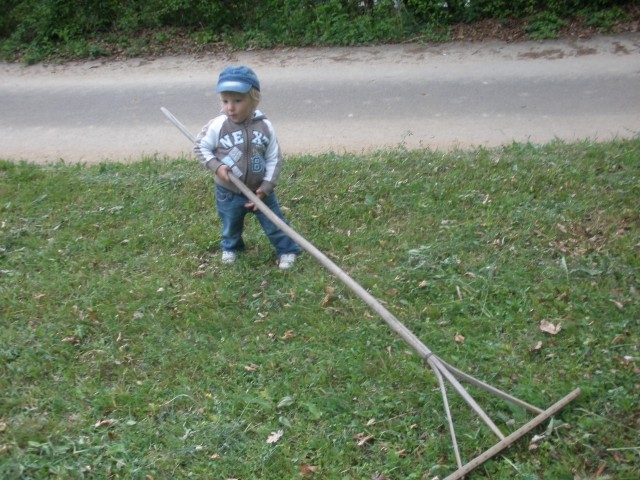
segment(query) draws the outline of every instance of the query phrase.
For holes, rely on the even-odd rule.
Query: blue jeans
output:
[[[244,206],[249,200],[242,194],[236,193],[216,184],[215,189],[216,202],[219,216],[222,222],[222,236],[221,247],[223,251],[231,251],[238,252],[244,250],[245,246],[242,236],[244,225],[244,219],[247,213],[254,213],[275,250],[278,257],[284,254],[292,253],[297,254],[301,253],[300,247],[261,212],[258,210],[254,212]],[[261,200],[286,224],[286,220],[279,206],[276,194],[272,192]]]

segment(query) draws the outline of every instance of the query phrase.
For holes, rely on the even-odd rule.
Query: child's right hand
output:
[[[226,182],[229,182],[229,174],[230,168],[226,165],[222,165],[216,170],[216,174],[222,181]]]

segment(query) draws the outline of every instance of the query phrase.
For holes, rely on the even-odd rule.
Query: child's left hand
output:
[[[248,202],[243,206],[248,209],[252,209],[253,211],[257,211],[257,206],[251,201]],[[258,198],[263,199],[266,195],[261,189],[257,189],[255,193]]]

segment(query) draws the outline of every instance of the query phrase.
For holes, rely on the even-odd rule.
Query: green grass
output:
[[[455,463],[436,379],[405,343],[310,255],[303,255],[291,273],[277,270],[270,246],[253,218],[246,225],[247,252],[234,265],[223,267],[218,260],[219,228],[209,174],[191,159],[146,159],[133,164],[67,165],[0,162],[0,393],[0,477],[10,479],[196,478],[285,479],[430,479],[451,473]],[[278,195],[294,228],[357,280],[438,355],[462,370],[544,409],[578,386],[583,395],[534,433],[545,436],[529,449],[533,433],[475,471],[469,478],[514,479],[632,479],[640,476],[639,373],[640,139],[615,142],[511,146],[448,153],[397,149],[358,156],[332,154],[288,159]],[[498,441],[454,393],[449,394],[463,459],[468,461]],[[506,434],[532,418],[521,409],[471,387],[472,393]],[[539,330],[542,319],[563,327],[555,336]],[[274,444],[266,440],[280,429],[284,435]],[[361,436],[372,435],[372,440],[358,446]]]

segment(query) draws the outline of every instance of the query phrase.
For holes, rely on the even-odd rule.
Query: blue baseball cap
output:
[[[253,87],[260,91],[260,86],[258,78],[254,71],[248,67],[244,66],[231,66],[226,68],[220,73],[216,89],[216,93],[229,92],[233,92],[245,94]]]

